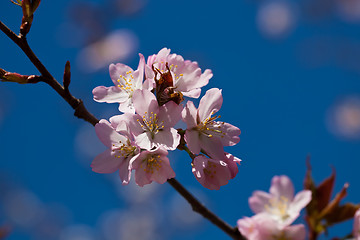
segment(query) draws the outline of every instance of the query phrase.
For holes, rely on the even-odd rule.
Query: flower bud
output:
[[[32,0],[34,1],[28,0],[23,0],[21,4],[22,9],[23,13],[22,23],[20,29],[20,33],[24,35],[26,35],[30,30],[32,23],[33,19],[33,15],[35,11],[38,7],[41,1],[42,0]]]
[[[16,82],[22,84],[28,83],[27,82],[27,80],[29,76],[25,75],[23,75],[16,73],[7,72],[1,76],[1,80],[3,81],[10,82]]]
[[[16,73],[6,72],[5,70],[1,69],[0,70],[0,77],[1,81],[6,82],[16,82],[20,84],[32,83],[36,83],[40,81],[41,79],[41,77],[40,76],[32,75],[23,75]]]
[[[63,78],[63,85],[65,89],[69,89],[68,88],[70,84],[71,77],[71,73],[70,69],[71,71],[70,63],[68,60],[65,65],[65,68]]]

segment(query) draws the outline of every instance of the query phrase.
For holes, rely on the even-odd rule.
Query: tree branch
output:
[[[19,46],[36,68],[37,68],[41,75],[41,81],[45,82],[57,92],[75,111],[74,115],[79,118],[83,119],[88,122],[95,126],[95,125],[99,120],[90,113],[85,107],[81,99],[78,99],[71,95],[68,89],[66,89],[51,75],[47,69],[37,57],[33,52],[28,43],[26,37],[22,35],[18,36],[12,31],[3,23],[0,20],[0,30],[4,32],[13,42]]]
[[[240,233],[236,227],[233,227],[229,225],[208,209],[202,204],[185,188],[174,178],[172,178],[167,181],[170,185],[184,197],[192,207],[193,211],[198,213],[218,227],[231,237],[232,239],[239,240],[247,240]]]

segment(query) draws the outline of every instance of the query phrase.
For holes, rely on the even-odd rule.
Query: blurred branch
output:
[[[37,57],[29,46],[25,35],[21,34],[17,35],[12,31],[3,23],[0,20],[0,30],[6,34],[15,44],[19,46],[33,64],[38,70],[42,76],[36,76],[38,81],[46,83],[56,91],[75,111],[74,115],[90,123],[94,126],[100,121],[88,111],[84,105],[82,100],[74,97],[70,92],[68,88],[70,83],[70,63],[66,62],[64,74],[63,86],[51,75],[47,69]],[[188,201],[194,211],[206,218],[226,233],[232,238],[238,240],[246,240],[240,233],[236,227],[233,227],[226,223],[203,205],[182,186],[178,181],[173,178],[168,180],[169,184],[182,196]],[[21,77],[26,76],[21,74],[12,73],[16,78],[16,82],[23,83],[28,83],[26,82],[19,82]],[[8,72],[2,70],[0,72],[3,76]]]
[[[237,227],[233,227],[229,225],[208,209],[202,204],[188,191],[174,178],[172,178],[167,181],[170,185],[184,197],[192,207],[193,211],[198,213],[218,227],[231,237],[232,239],[239,240],[246,240],[246,238],[242,236],[240,232],[238,231]]]

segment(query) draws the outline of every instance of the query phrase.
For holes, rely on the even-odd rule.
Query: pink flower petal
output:
[[[225,154],[223,147],[220,140],[217,138],[205,136],[204,134],[200,134],[199,138],[200,142],[200,146],[211,158],[218,159],[223,159]]]
[[[269,202],[270,198],[271,200],[271,195],[268,193],[261,191],[254,191],[251,197],[248,199],[249,205],[251,209],[254,213],[259,213],[265,211],[265,207]]]
[[[121,165],[122,159],[120,159],[116,157],[114,152],[108,149],[102,153],[95,157],[91,164],[91,167],[94,172],[101,173],[112,173],[118,170],[120,165]]]
[[[197,131],[190,130],[186,130],[185,135],[185,140],[190,151],[195,154],[199,154],[201,150],[199,136],[199,132]]]
[[[192,101],[188,101],[185,107],[182,112],[182,117],[183,121],[187,124],[187,128],[190,129],[191,129],[197,126],[197,119],[196,121],[197,115],[197,110]]]
[[[125,101],[119,104],[119,111],[123,112],[124,113],[135,113],[135,109],[133,105],[132,98],[127,98]]]
[[[122,143],[126,143],[127,139],[126,137],[121,135],[114,130],[109,122],[103,119],[101,119],[95,126],[95,130],[98,137],[102,143],[110,149],[111,149],[114,143],[118,144]]]
[[[198,109],[198,115],[200,119],[200,121],[203,121],[208,118],[213,114],[215,113],[221,108],[223,100],[221,93],[221,90],[216,88],[211,88],[213,89],[208,90],[201,100]]]
[[[161,131],[156,134],[155,135],[153,141],[154,145],[152,146],[163,146],[165,149],[170,150],[175,150],[177,147],[179,145],[181,136],[178,134],[176,129],[172,128],[168,129],[164,129],[164,131]]]
[[[233,146],[237,144],[240,140],[239,136],[241,133],[240,129],[228,123],[224,123],[220,125],[222,127],[218,130],[220,130],[224,133],[223,137],[219,138],[223,146]]]
[[[182,93],[183,95],[187,97],[196,98],[198,98],[199,97],[201,93],[201,89],[200,88],[196,88],[185,92],[184,90]]]
[[[162,160],[161,167],[156,173],[157,174],[152,174],[151,179],[152,180],[160,184],[162,184],[166,182],[167,180],[175,177],[175,173],[171,167],[168,158],[164,156],[162,156],[161,159]]]
[[[306,234],[306,230],[304,225],[302,224],[298,224],[290,226],[287,227],[283,230],[285,234],[284,234],[286,237],[286,239],[293,240],[305,240]]]
[[[201,185],[211,190],[219,190],[221,186],[226,185],[231,177],[230,171],[225,163],[221,161],[210,159],[201,155],[196,157],[193,161],[193,167],[192,171],[194,175]]]
[[[275,196],[281,196],[285,197],[290,201],[292,201],[294,196],[294,187],[291,181],[287,176],[283,175],[281,176],[274,176],[272,179],[271,187],[270,188],[270,193]]]
[[[162,122],[163,120],[163,125],[166,127],[173,127],[181,118],[181,113],[183,109],[182,105],[178,105],[174,102],[172,101],[170,101],[168,102],[162,106],[160,108],[158,115],[159,122]]]
[[[148,90],[143,89],[145,90],[138,90],[134,91],[132,99],[133,99],[133,103],[136,111],[140,116],[142,116],[146,115],[145,112],[148,113],[152,112],[154,113],[158,113],[159,106],[158,105],[155,95]]]
[[[120,78],[120,75],[125,76],[126,74],[126,72],[133,71],[133,69],[126,65],[121,63],[116,63],[118,64],[110,64],[109,69],[110,76],[115,86],[119,85],[117,80]]]
[[[151,136],[149,132],[145,132],[136,136],[135,137],[135,141],[137,145],[141,148],[145,149],[150,150],[153,146],[152,142],[148,139],[152,137]]]
[[[292,202],[290,207],[293,211],[298,212],[302,211],[300,210],[307,206],[309,202],[310,202],[312,198],[312,194],[310,190],[303,190],[299,192],[295,195],[295,196]]]
[[[94,88],[92,92],[94,97],[94,100],[98,102],[116,103],[120,103],[125,101],[128,99],[128,95],[123,93],[118,87],[114,86],[110,87],[99,86],[95,88]]]

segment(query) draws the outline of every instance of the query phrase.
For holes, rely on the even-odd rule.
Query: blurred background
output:
[[[212,69],[214,76],[202,92],[214,87],[223,89],[224,103],[220,113],[223,120],[239,127],[242,131],[240,144],[226,150],[243,160],[237,177],[217,191],[211,191],[202,187],[191,174],[190,158],[178,150],[170,154],[171,164],[177,175],[177,179],[212,210],[231,225],[235,225],[238,218],[252,215],[247,202],[254,190],[268,190],[273,175],[287,174],[293,181],[297,192],[301,190],[306,168],[305,159],[310,156],[315,181],[319,182],[331,174],[331,166],[336,169],[337,176],[335,190],[339,191],[345,182],[351,183],[346,201],[360,203],[360,0],[271,0],[213,1],[83,0],[63,1],[42,1],[36,13],[28,41],[37,55],[55,77],[61,82],[65,61],[71,61],[72,77],[70,88],[73,95],[84,100],[86,107],[99,118],[107,118],[118,113],[116,104],[100,104],[92,100],[92,89],[98,85],[112,86],[107,67],[111,63],[123,62],[136,70],[139,52],[147,56],[157,53],[164,46],[190,60],[197,61],[202,69]],[[122,187],[117,174],[101,175],[91,171],[90,164],[93,158],[105,149],[97,138],[91,125],[73,116],[73,111],[54,91],[44,84],[24,85],[0,83],[0,224],[2,231],[11,230],[8,240],[23,239],[92,240],[228,239],[223,232],[190,210],[189,206],[168,184],[160,185],[155,183],[140,189],[133,183]],[[8,71],[29,75],[38,73],[20,50],[1,32],[0,37],[0,67]],[[21,22],[21,8],[6,0],[0,2],[0,19],[17,33]],[[350,221],[330,230],[328,236],[344,236],[352,230]]]

